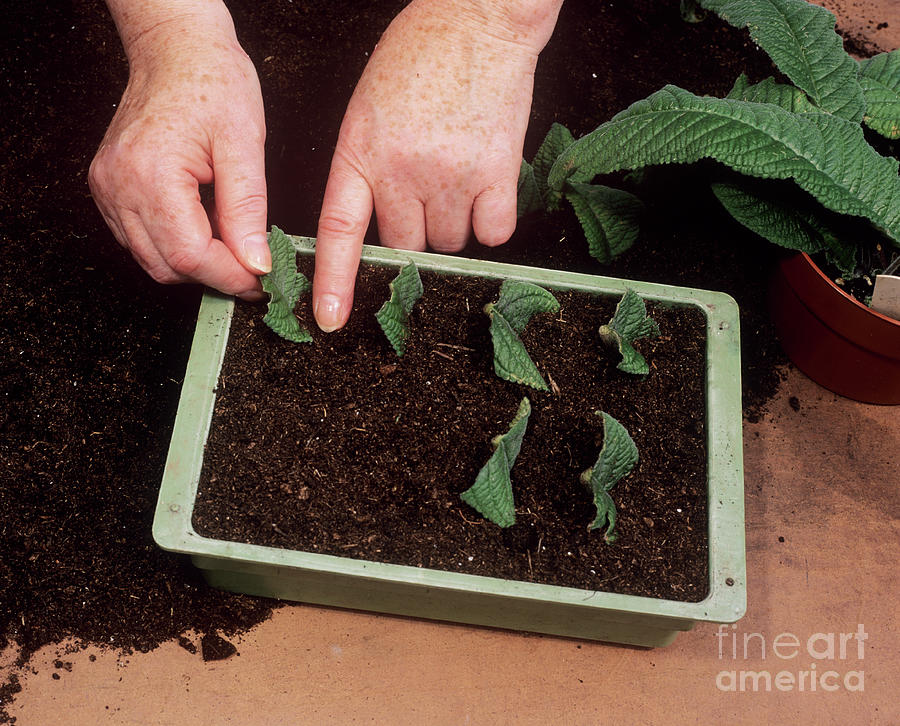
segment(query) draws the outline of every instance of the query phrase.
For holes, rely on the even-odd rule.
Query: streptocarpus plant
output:
[[[618,481],[630,473],[638,460],[638,450],[626,429],[613,417],[602,411],[594,412],[603,418],[604,428],[603,444],[595,465],[581,474],[581,480],[592,492],[597,515],[587,528],[593,530],[608,525],[603,537],[607,543],[612,543],[618,538],[615,532],[616,520],[616,508],[609,492]]]
[[[572,206],[581,224],[588,242],[590,254],[602,263],[607,263],[629,248],[638,237],[640,216],[643,211],[643,205],[637,197],[625,191],[602,185],[573,182],[566,187],[562,195],[552,195],[548,185],[548,177],[554,162],[575,140],[569,130],[560,124],[554,122],[531,164],[523,160],[518,183],[518,203],[517,212],[520,217],[535,211],[553,211],[559,208],[560,197],[565,198]]]
[[[621,360],[616,367],[624,372],[641,375],[645,375],[650,371],[645,359],[632,345],[635,340],[646,337],[654,337],[660,334],[658,324],[647,315],[646,308],[643,298],[631,289],[627,289],[617,306],[614,316],[609,322],[599,328],[599,335],[605,344],[618,350],[621,356]]]
[[[884,250],[883,239],[900,248],[900,179],[897,160],[881,156],[865,139],[863,125],[889,138],[900,138],[900,50],[882,54],[859,64],[845,52],[840,38],[834,31],[834,16],[819,5],[800,0],[696,0],[700,7],[713,11],[733,25],[746,29],[791,83],[785,84],[768,79],[754,85],[741,77],[727,98],[701,97],[671,85],[638,102],[560,152],[546,176],[546,191],[538,196],[551,209],[599,175],[666,164],[688,164],[711,158],[730,171],[713,187],[717,197],[738,221],[777,245],[809,252],[821,251],[847,276],[877,273],[890,262],[889,254],[877,253],[869,270],[858,269],[864,248]],[[527,173],[520,176],[524,210],[536,208]],[[618,232],[612,255],[626,250],[635,235]],[[835,225],[835,219],[856,221],[853,234],[846,234],[846,223]],[[794,193],[786,196],[783,184],[790,184]]]
[[[415,302],[423,295],[423,287],[419,273],[415,263],[411,261],[404,265],[398,274],[390,284],[391,296],[389,300],[385,302],[376,314],[379,324],[398,356],[402,357],[405,352],[409,334],[409,317]]]
[[[524,346],[519,336],[535,313],[559,311],[559,303],[550,292],[534,284],[508,279],[502,283],[499,300],[484,307],[491,320],[490,328],[494,349],[494,368],[497,375],[505,380],[530,386],[538,390],[547,391],[548,387]]]
[[[293,312],[300,295],[309,291],[312,287],[305,275],[297,270],[296,251],[288,236],[277,227],[273,226],[268,236],[268,241],[272,262],[272,270],[261,278],[262,289],[270,295],[267,312],[263,320],[276,334],[292,342],[313,342],[310,333],[300,325]]]
[[[488,519],[504,529],[515,524],[515,511],[510,473],[519,453],[531,411],[530,401],[527,397],[522,399],[517,412],[511,423],[507,433],[497,436],[492,440],[493,454],[477,475],[475,483],[460,495],[462,500]]]

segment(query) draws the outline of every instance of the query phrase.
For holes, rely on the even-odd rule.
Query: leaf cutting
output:
[[[423,295],[423,287],[418,270],[414,262],[408,262],[390,284],[391,296],[389,300],[385,302],[376,314],[378,322],[398,356],[404,356],[409,336],[409,317],[415,302]]]
[[[647,315],[646,308],[643,298],[632,290],[628,288],[618,304],[614,315],[610,322],[600,327],[599,332],[601,338],[607,345],[617,348],[622,357],[617,367],[627,373],[646,375],[650,370],[645,358],[632,346],[635,340],[645,337],[654,337],[660,334],[658,324]]]
[[[519,453],[531,411],[530,401],[527,397],[522,399],[517,412],[511,423],[507,433],[497,436],[492,440],[493,454],[477,475],[475,483],[460,495],[461,499],[485,517],[504,529],[515,524],[515,511],[510,472]]]
[[[603,444],[595,465],[581,474],[581,481],[592,491],[596,510],[596,516],[589,526],[590,531],[608,525],[603,537],[607,543],[612,543],[618,538],[615,532],[616,520],[616,509],[615,504],[609,493],[615,484],[631,472],[638,460],[638,450],[627,430],[613,417],[602,411],[595,411],[603,418],[604,428]]]
[[[309,280],[297,268],[296,251],[289,237],[277,227],[273,226],[268,236],[268,241],[272,262],[272,270],[260,279],[264,291],[270,295],[267,312],[263,320],[276,334],[292,342],[312,342],[312,337],[308,331],[300,325],[293,311],[300,296],[312,289]]]
[[[499,377],[512,382],[527,385],[538,390],[547,391],[548,387],[519,337],[534,314],[559,311],[559,303],[549,291],[531,283],[508,279],[502,283],[499,300],[484,307],[491,320],[490,329],[494,350],[494,370]]]

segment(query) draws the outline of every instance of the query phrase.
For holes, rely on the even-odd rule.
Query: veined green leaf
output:
[[[497,525],[504,528],[512,526],[515,522],[515,511],[510,472],[519,453],[531,410],[530,402],[527,397],[523,398],[506,434],[499,435],[492,440],[493,454],[479,472],[474,484],[461,494],[461,499]]]
[[[410,314],[415,303],[423,293],[423,287],[418,270],[414,262],[410,262],[403,266],[398,274],[390,284],[391,296],[389,300],[385,302],[376,314],[376,318],[385,334],[398,356],[404,356],[409,335],[408,323]]]
[[[503,316],[517,334],[521,334],[534,314],[549,312],[558,312],[559,304],[555,297],[547,290],[531,283],[510,279],[506,279],[501,285],[500,296],[497,302],[490,304],[492,308]]]
[[[741,74],[726,98],[744,101],[760,103],[771,103],[794,113],[803,113],[817,110],[804,92],[792,85],[777,83],[771,76],[756,84],[750,84],[745,75]]]
[[[740,223],[757,234],[773,243],[786,248],[813,254],[824,249],[828,258],[847,275],[856,268],[856,245],[842,241],[839,234],[831,228],[821,207],[817,211],[811,203],[805,203],[793,195],[787,199],[777,193],[769,193],[755,185],[738,180],[731,182],[716,182],[711,185],[713,193],[731,215]]]
[[[533,160],[533,167],[537,186],[545,207],[552,208],[553,204],[548,198],[547,178],[556,159],[575,141],[570,131],[564,125],[554,122],[546,135]]]
[[[859,125],[821,112],[793,114],[775,105],[697,96],[675,86],[669,86],[638,102],[569,147],[555,163],[548,181],[551,189],[561,191],[565,184],[618,170],[670,163],[690,163],[710,157],[741,173],[754,177],[791,179],[831,211],[867,218],[896,242],[900,239],[900,181],[897,160],[880,156],[866,142]]]
[[[503,316],[495,313],[491,315],[490,331],[494,350],[494,368],[496,375],[503,379],[515,383],[527,385],[537,390],[547,391],[548,387],[517,334]]]
[[[267,312],[263,320],[272,330],[280,336],[293,342],[311,342],[312,338],[309,332],[301,327],[293,312],[295,306],[300,296],[311,289],[310,281],[297,269],[296,258],[296,251],[287,235],[274,225],[267,237],[272,261],[272,270],[261,278],[262,289],[270,295]]]
[[[638,198],[628,192],[605,186],[574,182],[566,185],[564,195],[571,204],[581,224],[588,242],[590,254],[601,263],[608,263],[631,247],[639,235],[640,229],[640,217],[643,211],[643,204]]]
[[[835,31],[835,16],[819,5],[802,0],[698,0],[703,7],[716,13],[735,27],[748,27],[751,37],[770,57],[775,64],[794,84],[807,93],[814,104],[824,111],[855,122],[861,121],[866,106],[857,76],[855,61],[845,52],[842,39]]]
[[[609,323],[600,327],[599,334],[605,343],[616,347],[623,357],[617,367],[622,371],[634,374],[645,375],[650,371],[645,358],[632,346],[635,340],[645,337],[654,337],[660,334],[659,328],[656,322],[646,314],[646,306],[643,299],[631,289],[627,289],[617,306],[614,316]]]
[[[604,538],[610,544],[618,538],[615,532],[616,518],[616,506],[608,493],[617,482],[631,472],[639,458],[637,448],[626,429],[613,417],[602,411],[595,412],[603,418],[604,426],[604,438],[602,447],[595,465],[582,473],[581,480],[593,493],[596,515],[587,529],[592,530],[608,525]]]
[[[539,390],[548,390],[547,386],[519,337],[533,315],[542,312],[556,312],[559,308],[559,302],[546,290],[530,283],[513,280],[506,280],[502,283],[499,300],[484,307],[491,320],[490,329],[494,350],[494,368],[497,375],[505,380],[527,385]]]
[[[890,139],[900,139],[900,48],[888,53],[882,53],[861,62],[859,80],[865,96],[867,108],[864,118],[864,123],[878,133]]]
[[[523,159],[521,163],[519,176],[517,184],[517,219],[533,212],[541,211],[544,207],[544,203],[535,178],[534,168]]]

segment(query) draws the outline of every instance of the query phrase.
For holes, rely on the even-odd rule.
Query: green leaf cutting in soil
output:
[[[634,341],[641,338],[657,336],[661,333],[656,322],[646,314],[646,306],[642,297],[628,288],[617,306],[615,314],[609,323],[600,327],[599,334],[604,343],[617,349],[622,358],[617,367],[624,372],[642,375],[649,373],[649,367],[645,359],[633,346]]]
[[[508,432],[495,437],[492,442],[493,454],[479,472],[474,484],[460,495],[461,499],[487,518],[502,528],[510,527],[515,524],[515,509],[510,472],[519,453],[531,411],[530,401],[527,397],[522,399],[517,412],[511,423]]]
[[[382,329],[398,356],[404,356],[409,336],[409,318],[415,303],[423,294],[423,288],[420,276],[415,263],[409,262],[400,271],[390,284],[391,296],[377,312],[376,317]]]
[[[267,312],[263,320],[278,335],[292,342],[313,342],[310,333],[300,325],[294,314],[294,308],[300,296],[311,289],[311,284],[304,274],[297,269],[296,251],[288,236],[277,227],[273,226],[268,236],[272,262],[272,270],[261,278],[262,289],[270,295]]]
[[[616,520],[616,506],[609,492],[616,483],[631,472],[638,460],[638,450],[627,430],[613,417],[602,411],[595,412],[604,419],[604,432],[603,445],[595,465],[582,473],[581,480],[592,491],[596,510],[596,516],[589,526],[589,531],[608,525],[603,537],[607,543],[612,543],[618,538],[615,532]]]
[[[534,284],[510,279],[502,282],[499,300],[484,307],[491,320],[490,330],[494,348],[494,368],[497,375],[505,380],[530,386],[538,390],[547,391],[548,387],[519,337],[534,314],[545,312],[557,312],[560,304],[550,292]]]

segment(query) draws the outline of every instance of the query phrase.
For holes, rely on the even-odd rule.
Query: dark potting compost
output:
[[[384,562],[695,602],[707,594],[706,434],[705,429],[705,316],[697,309],[648,305],[663,334],[637,344],[651,366],[647,377],[617,371],[619,353],[604,348],[596,330],[613,316],[618,298],[556,291],[560,313],[535,316],[525,330],[522,340],[553,390],[545,393],[500,379],[493,372],[493,348],[483,307],[498,297],[500,281],[422,273],[425,292],[413,310],[409,347],[402,359],[396,355],[374,319],[396,269],[363,267],[350,325],[330,335],[315,332],[313,344],[295,345],[282,341],[262,323],[259,306],[237,306],[220,380],[193,522],[200,535]],[[502,530],[459,500],[491,453],[490,440],[507,429],[523,395],[532,401],[532,414],[512,475],[518,522]],[[604,439],[600,408],[627,427],[641,452],[638,467],[611,490],[618,509],[617,542],[605,544],[602,530],[587,531],[593,516],[592,496],[578,476],[595,463]],[[309,275],[312,260],[302,260]]]

